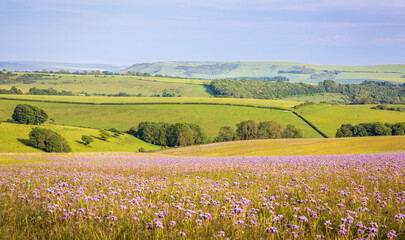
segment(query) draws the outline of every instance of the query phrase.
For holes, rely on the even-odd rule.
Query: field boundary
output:
[[[314,125],[302,116],[295,111],[293,111],[291,112],[300,118],[310,126],[321,135],[325,138],[329,138],[329,136],[324,133],[320,130]]]
[[[130,103],[116,103],[102,102],[98,103],[92,102],[81,102],[59,101],[46,100],[32,99],[26,99],[14,98],[0,97],[0,100],[21,101],[36,102],[53,103],[70,104],[93,105],[155,105],[164,104],[171,105],[169,104],[179,105],[183,104],[198,105],[213,105],[232,106],[247,107],[260,108],[267,109],[282,110],[291,111],[290,109],[281,107],[263,106],[259,106],[247,104],[242,104],[224,103],[220,103],[198,102],[152,102],[146,103],[148,102]]]

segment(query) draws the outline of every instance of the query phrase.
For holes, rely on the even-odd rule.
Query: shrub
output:
[[[82,139],[83,142],[87,145],[89,145],[92,141],[93,143],[93,138],[92,137],[87,135],[83,135],[81,139]]]
[[[109,137],[110,139],[111,135],[108,131],[107,131],[103,129],[99,129],[99,133],[100,137],[102,140],[107,141]]]
[[[145,149],[142,147],[138,149],[138,152],[145,152]]]
[[[12,119],[19,123],[24,124],[34,124],[36,125],[44,123],[48,118],[48,116],[44,110],[39,108],[40,107],[33,106],[26,104],[18,104],[14,110],[14,112],[12,116]]]
[[[30,143],[35,147],[48,152],[69,152],[72,150],[71,149],[68,143],[62,136],[55,132],[51,130],[42,128],[34,127],[31,131],[29,135]]]

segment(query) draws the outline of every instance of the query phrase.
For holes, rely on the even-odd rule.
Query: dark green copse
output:
[[[249,120],[247,121],[243,121],[237,124],[236,125],[237,129],[236,130],[236,134],[238,138],[242,140],[263,139],[267,139],[290,138],[302,138],[303,136],[302,131],[294,126],[290,124],[285,127],[285,128],[280,124],[276,122],[272,121],[267,121],[259,123],[253,120]],[[217,138],[220,139],[220,136]]]
[[[357,125],[353,126],[350,124],[344,124],[337,130],[336,137],[353,137],[374,136],[380,136],[401,135],[405,135],[405,122],[401,122],[394,124],[386,123],[384,124],[380,122],[376,122],[374,123],[361,123]]]
[[[87,135],[83,135],[81,139],[82,139],[83,142],[87,145],[89,145],[92,141],[93,143],[93,138],[92,137]]]
[[[12,116],[12,119],[17,122],[23,124],[34,124],[36,125],[44,123],[48,118],[48,116],[44,110],[39,108],[40,107],[33,106],[26,104],[21,104],[17,105]]]
[[[31,143],[34,147],[38,148],[47,152],[69,152],[72,150],[71,149],[67,141],[59,134],[51,130],[43,128],[35,127],[30,131],[29,138]]]
[[[188,123],[175,123],[175,124],[160,122],[140,122],[138,126],[138,131],[132,128],[127,132],[146,142],[151,143],[156,145],[167,146],[185,146],[198,144],[202,144],[207,142],[207,138],[200,126],[196,124]]]

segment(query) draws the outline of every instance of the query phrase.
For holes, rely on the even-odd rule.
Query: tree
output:
[[[220,128],[218,136],[216,137],[214,141],[217,142],[235,141],[239,139],[238,138],[235,132],[231,127],[227,126],[224,126]]]
[[[12,116],[12,119],[17,122],[23,124],[34,124],[36,125],[44,123],[48,118],[48,116],[44,110],[39,108],[40,107],[33,106],[26,104],[21,104],[17,105]]]
[[[240,123],[236,124],[237,130],[236,128],[236,132],[238,136],[241,140],[246,140],[257,139],[258,137],[259,125],[256,121],[252,120],[247,120],[249,121],[243,121]]]
[[[68,143],[62,136],[55,132],[51,130],[37,127],[34,127],[31,131],[29,135],[30,143],[35,147],[48,152],[69,152],[72,150],[71,149]]]
[[[266,122],[262,122],[259,124],[258,137],[260,139],[277,139],[282,137],[283,129],[283,128],[279,123],[272,121],[264,121]]]
[[[89,145],[92,141],[93,143],[93,138],[92,137],[87,135],[83,135],[81,138],[83,142],[87,145]]]
[[[343,124],[340,126],[342,127],[337,130],[336,137],[353,137],[353,133],[352,130],[353,126],[350,124]]]
[[[290,124],[288,124],[285,129],[282,135],[283,138],[303,138],[303,135],[301,130]]]
[[[401,122],[394,124],[392,127],[392,135],[405,135],[405,122]]]

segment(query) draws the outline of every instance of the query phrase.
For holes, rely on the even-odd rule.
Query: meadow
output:
[[[273,100],[238,98],[225,98],[203,97],[117,97],[95,96],[60,96],[38,95],[11,95],[6,94],[0,95],[0,99],[20,100],[38,102],[72,103],[94,104],[107,105],[115,105],[120,104],[124,105],[148,104],[200,104],[227,105],[259,107],[289,109],[303,102],[294,100]]]
[[[44,109],[50,117],[55,119],[55,123],[59,125],[80,126],[95,128],[116,128],[120,130],[127,131],[133,126],[137,127],[138,123],[143,121],[168,122],[187,122],[199,124],[210,138],[217,137],[220,126],[230,126],[235,128],[235,124],[245,120],[266,121],[274,120],[284,125],[291,124],[302,130],[304,137],[311,138],[321,137],[322,136],[301,119],[289,111],[238,106],[194,104],[167,104],[123,105],[97,105],[75,104],[36,102],[34,105]],[[23,101],[5,100],[0,100],[0,119],[4,120],[10,119],[16,105],[20,103],[28,103]]]
[[[340,105],[318,104],[301,107],[295,111],[297,112],[323,132],[330,137],[335,137],[337,129],[343,124],[354,124],[374,122],[392,123],[403,122],[405,121],[405,112],[370,109],[372,105]],[[398,106],[402,105],[395,105]]]
[[[128,154],[102,155],[70,155],[62,154],[2,155],[1,158],[16,162],[21,161],[33,163],[9,165],[0,165],[0,237],[6,239],[218,239],[365,239],[405,239],[403,229],[405,224],[403,186],[405,153],[379,153],[370,154],[319,156],[212,158],[153,158]]]
[[[15,86],[25,92],[34,87],[42,89],[52,88],[59,91],[64,90],[76,93],[80,93],[84,91],[90,94],[117,94],[121,92],[135,95],[140,93],[144,96],[150,96],[154,94],[159,94],[160,96],[165,89],[178,95],[186,97],[207,97],[211,95],[208,89],[203,85],[211,82],[207,80],[189,79],[169,78],[137,76],[113,75],[86,75],[64,74],[49,74],[41,79],[37,80],[33,83],[29,84],[25,84],[21,82],[7,84],[8,87]],[[17,76],[12,77],[14,78],[24,73],[16,72]]]
[[[317,83],[326,79],[334,79],[340,83],[360,83],[365,80],[389,81],[396,82],[405,82],[405,78],[400,77],[405,74],[405,64],[379,65],[357,66],[317,65],[301,63],[285,62],[193,62],[155,62],[157,63],[138,64],[120,72],[124,73],[128,71],[136,71],[175,76],[208,79],[235,78],[252,77],[260,78],[261,77],[267,77],[282,76],[287,77],[292,81],[297,81],[317,84]],[[338,75],[320,76],[312,76],[312,73],[301,74],[287,73],[280,73],[280,71],[301,70],[304,68],[315,70],[315,74],[322,74],[326,71],[339,71]]]
[[[105,141],[100,139],[98,129],[82,128],[57,125],[44,125],[40,127],[49,129],[58,133],[67,140],[73,152],[137,152],[141,147],[146,151],[160,150],[160,146],[156,146],[142,141],[128,134],[122,134],[117,137],[112,137]],[[9,152],[23,152],[27,153],[32,152],[41,152],[43,151],[31,146],[29,140],[29,133],[34,126],[30,125],[7,123],[0,123],[0,152],[4,153]],[[86,146],[81,139],[82,135],[86,135],[90,136],[95,140],[90,145]]]

